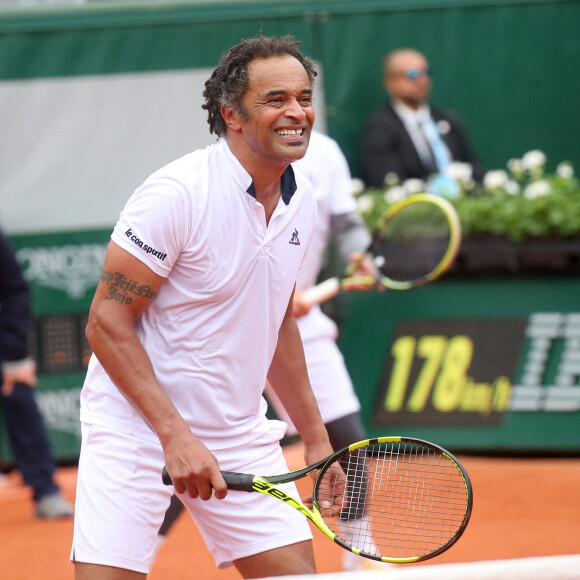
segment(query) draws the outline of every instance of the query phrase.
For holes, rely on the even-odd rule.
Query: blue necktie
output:
[[[438,129],[434,121],[431,116],[430,116],[421,120],[420,124],[428,144],[432,152],[438,171],[441,171],[450,164],[451,158],[448,150],[441,137]]]

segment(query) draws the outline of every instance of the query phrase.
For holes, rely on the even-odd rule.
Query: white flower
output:
[[[574,175],[574,168],[570,162],[562,162],[557,166],[556,170],[556,174],[560,177],[567,179],[571,179]]]
[[[509,194],[514,195],[518,195],[520,192],[520,187],[518,183],[516,181],[509,179],[504,183],[503,187],[505,191]]]
[[[529,184],[524,191],[524,197],[529,200],[531,200],[548,195],[551,191],[551,188],[548,182],[544,180],[539,180]]]
[[[470,183],[472,179],[473,169],[470,163],[456,162],[451,162],[445,169],[445,173],[450,177],[460,184],[465,184]]]
[[[372,196],[368,194],[364,194],[357,198],[357,205],[358,209],[362,214],[366,214],[371,212],[374,208],[374,200]]]
[[[525,170],[521,159],[511,158],[507,163],[507,167],[511,174],[517,179],[522,179]]]
[[[524,155],[521,161],[524,168],[528,170],[532,170],[540,168],[544,166],[546,162],[546,156],[542,151],[538,150],[531,150]]]
[[[524,168],[523,164],[521,159],[513,158],[512,158],[507,162],[507,166],[510,171],[522,171]]]
[[[508,173],[504,170],[491,170],[486,173],[483,180],[483,184],[486,189],[492,190],[504,187],[509,179]]]
[[[406,190],[408,194],[412,194],[425,192],[426,188],[425,182],[420,179],[412,178],[404,181],[402,186]]]
[[[388,204],[392,204],[403,199],[408,196],[407,190],[401,186],[396,186],[389,189],[384,195],[385,200]]]
[[[472,179],[470,179],[470,180],[462,184],[464,190],[468,191],[473,190],[476,186],[476,182]]]
[[[398,175],[394,172],[388,172],[385,176],[384,180],[384,184],[389,187],[393,187],[399,183],[399,179]]]
[[[365,188],[365,184],[361,179],[357,178],[352,178],[351,181],[351,189],[353,193],[355,196],[359,195],[363,192]]]

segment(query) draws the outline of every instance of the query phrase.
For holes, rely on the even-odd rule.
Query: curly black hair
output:
[[[313,61],[301,53],[299,49],[300,42],[290,35],[281,37],[266,37],[260,34],[257,38],[244,39],[221,57],[219,64],[205,84],[203,95],[206,101],[202,108],[208,111],[208,122],[210,126],[210,133],[214,133],[221,137],[226,133],[227,127],[221,115],[221,105],[226,104],[232,106],[241,113],[243,118],[247,115],[242,105],[242,100],[248,87],[248,66],[253,60],[277,56],[290,55],[297,59],[304,67],[312,85],[317,74]]]

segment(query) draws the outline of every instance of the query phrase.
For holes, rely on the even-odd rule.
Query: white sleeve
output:
[[[175,180],[162,178],[147,182],[136,191],[127,203],[113,231],[111,238],[115,243],[141,261],[157,274],[163,277],[167,277],[183,250],[189,244],[194,227],[195,213],[192,197],[184,186]]]
[[[357,205],[352,190],[352,179],[348,163],[338,144],[333,141],[329,146],[328,157],[332,164],[330,174],[332,193],[332,198],[330,210],[330,214],[334,215],[348,213],[357,209]]]

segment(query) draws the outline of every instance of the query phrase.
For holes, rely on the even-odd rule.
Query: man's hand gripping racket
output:
[[[306,307],[311,307],[335,296],[343,290],[354,290],[361,284],[380,286],[390,289],[405,290],[422,286],[440,277],[453,263],[461,245],[461,225],[454,207],[444,198],[431,194],[414,194],[390,206],[378,221],[372,236],[372,240],[365,254],[347,267],[341,278],[336,277],[326,280],[304,292],[302,298]],[[354,276],[366,254],[370,255],[378,274],[378,278]]]
[[[445,551],[457,541],[464,531],[470,518],[473,499],[469,477],[460,463],[452,454],[437,445],[421,440],[402,437],[380,437],[355,443],[308,467],[281,475],[269,476],[228,472],[222,472],[229,490],[262,493],[282,501],[301,512],[331,539],[343,548],[366,558],[385,562],[404,563],[429,559]],[[297,480],[320,469],[314,485],[311,510],[302,501],[289,495],[277,485]],[[170,486],[171,479],[164,467],[163,482]],[[337,477],[337,461],[347,478]]]

